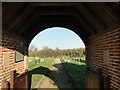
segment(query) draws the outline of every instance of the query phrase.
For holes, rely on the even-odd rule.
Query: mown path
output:
[[[67,72],[65,70],[62,64],[61,63],[60,59],[55,59],[55,60],[52,65],[52,66],[49,70],[46,76],[39,86],[39,88],[57,88],[59,90],[60,89],[67,88],[71,89],[69,88],[76,88],[76,86],[69,76]]]

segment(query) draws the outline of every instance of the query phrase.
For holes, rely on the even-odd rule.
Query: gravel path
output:
[[[77,87],[76,86],[69,76],[67,72],[65,70],[62,64],[61,63],[60,59],[55,59],[55,60],[52,66],[49,70],[46,76],[39,86],[38,88],[55,88],[59,90],[66,89],[64,88],[69,89],[67,88],[71,89],[69,88],[73,89]]]

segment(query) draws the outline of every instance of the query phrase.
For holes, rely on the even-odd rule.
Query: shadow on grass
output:
[[[86,60],[78,59],[72,59],[73,61],[77,61],[82,63],[86,63]]]
[[[77,86],[77,87],[81,88],[85,88],[85,76],[86,76],[85,72],[86,66],[84,65],[79,65],[71,63],[65,62],[63,64],[67,72],[69,72],[71,77],[72,77]]]
[[[32,75],[37,74],[41,74],[46,76],[47,71],[49,71],[49,69],[45,67],[40,66],[40,67],[34,69],[28,72],[28,78],[29,84],[28,82],[29,86],[29,90],[30,90],[32,81]]]
[[[66,72],[62,65],[62,63],[58,63],[60,64],[54,64],[53,66],[59,70],[53,71],[48,68],[44,67],[41,66],[32,70],[28,72],[29,85],[29,89],[30,89],[31,83],[32,75],[36,74],[40,74],[44,75],[48,77],[53,81],[54,81],[54,82],[60,90],[61,90],[66,88],[72,89],[73,90],[73,88],[76,90],[77,90],[77,86],[76,85],[73,81],[68,74],[69,73],[64,73]],[[78,69],[80,69],[79,72],[80,70],[81,70],[82,66],[70,63],[65,63],[63,64],[69,68],[72,67],[73,72],[72,73],[76,72],[77,70],[78,72],[77,68]],[[79,77],[80,76],[75,77],[78,79]],[[69,86],[66,85],[70,84],[70,87],[70,88],[69,87]],[[83,78],[81,74],[80,79],[82,77]],[[67,82],[65,82],[65,80],[66,78]],[[76,73],[79,74],[80,74],[80,72]],[[76,68],[76,70],[74,69]],[[68,67],[69,66],[71,67]]]
[[[80,59],[80,62],[85,63],[86,63],[86,60],[84,60]]]

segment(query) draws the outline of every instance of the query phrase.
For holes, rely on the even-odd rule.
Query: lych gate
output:
[[[2,27],[3,25],[2,32],[2,46],[0,46],[1,51],[0,52],[0,87],[3,80],[10,81],[10,71],[12,70],[16,70],[18,74],[24,73],[27,68],[27,62],[28,48],[29,44],[36,34],[37,34],[41,31],[47,28],[54,27],[62,27],[67,28],[72,30],[81,37],[81,38],[85,44],[86,47],[87,67],[86,87],[91,88],[102,88],[107,87],[116,88],[120,88],[120,3],[65,3],[44,3],[40,2],[32,3],[15,2],[17,3],[10,2],[4,3],[6,2],[2,3]],[[16,54],[20,55],[21,57],[15,57]],[[23,54],[24,58],[21,60],[22,56]]]

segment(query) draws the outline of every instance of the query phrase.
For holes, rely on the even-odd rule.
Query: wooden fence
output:
[[[97,90],[110,90],[110,78],[107,74],[107,76],[104,76],[101,69],[98,69],[97,72],[92,72],[89,70],[87,70],[86,77],[87,75],[86,80],[86,88],[89,88],[87,89],[91,88]]]
[[[11,75],[10,80],[11,78],[10,83],[10,88],[17,88],[15,89],[19,88],[17,89],[24,88],[25,89],[26,88],[27,90],[28,86],[28,70],[26,68],[25,73],[23,73],[19,75],[17,75],[16,70],[15,70],[11,72]]]
[[[10,82],[4,81],[2,83],[2,90],[7,90],[12,89],[17,90],[21,89],[21,88],[26,90],[27,88],[28,90],[28,70],[26,69],[24,73],[17,75],[16,70],[12,71],[11,70],[10,77]]]
[[[9,82],[8,82],[4,80],[3,82],[2,80],[2,90],[8,90],[9,88]]]
[[[107,74],[107,76],[104,76],[101,69],[98,69],[96,73],[94,73],[89,70],[87,70],[86,76],[87,74],[86,81],[86,88],[89,88],[87,89],[91,88],[97,90],[110,90],[110,78]],[[15,90],[21,89],[22,88],[26,90],[27,88],[28,90],[28,70],[25,71],[25,73],[18,75],[17,76],[16,70],[12,71],[11,70],[10,83],[10,87],[9,87],[9,83],[5,81],[2,82],[2,86],[3,90],[9,90],[6,88],[8,88],[14,89],[15,87]]]

